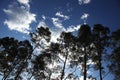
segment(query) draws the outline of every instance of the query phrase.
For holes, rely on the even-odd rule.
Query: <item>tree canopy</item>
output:
[[[119,80],[120,78],[120,57],[119,59],[120,53],[120,31],[119,29],[115,31],[111,32],[109,28],[104,26],[100,24],[96,24],[92,27],[86,24],[80,26],[80,28],[77,35],[75,35],[71,32],[62,32],[60,36],[57,40],[57,42],[51,42],[52,33],[49,28],[43,27],[42,26],[37,28],[35,32],[31,33],[30,32],[30,36],[31,40],[26,40],[22,41],[16,40],[18,39],[8,37],[0,38],[0,76],[1,74],[3,80],[15,79],[16,80],[25,80],[23,79],[32,80],[32,79],[39,80],[67,80],[65,79],[72,80],[80,80],[80,77],[84,76],[82,80],[92,79],[90,80],[97,80],[95,79],[103,80],[106,73],[106,68],[109,69],[109,73],[114,75],[115,80]],[[94,74],[90,74],[91,68],[94,73]],[[94,75],[96,74],[100,75],[99,76],[99,78]],[[105,61],[107,61],[106,65],[104,65]]]

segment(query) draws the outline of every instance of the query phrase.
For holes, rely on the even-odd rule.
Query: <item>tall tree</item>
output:
[[[72,52],[72,49],[75,45],[75,38],[72,34],[71,32],[62,32],[61,37],[62,44],[60,45],[63,45],[63,49],[66,51],[61,54],[65,57],[65,60],[63,66],[62,73],[61,74],[61,78],[59,79],[63,80],[65,75],[65,70],[67,62],[69,55],[73,55],[69,53]]]
[[[14,40],[14,38],[4,37],[6,38],[1,38],[0,41],[0,48],[1,46],[0,51],[0,66],[1,64],[0,69],[2,70],[0,70],[2,73],[4,78],[8,77],[9,75],[8,74],[13,70],[14,64],[15,63],[14,60],[17,54],[17,52],[18,40]]]
[[[93,55],[93,59],[92,57],[93,61],[95,61],[95,65],[96,69],[99,69],[100,80],[102,80],[102,76],[103,66],[102,65],[103,55],[105,51],[105,48],[108,47],[109,43],[109,31],[110,33],[109,28],[105,27],[100,24],[95,24],[97,25],[94,25],[92,34],[93,36],[93,43],[95,47],[96,50],[93,52],[97,53],[97,55]]]
[[[91,37],[92,39],[91,35],[91,31],[89,26],[87,25],[82,25],[79,30],[78,35],[78,48],[79,46],[78,50],[79,48],[82,52],[83,58],[83,69],[84,79],[82,80],[86,80],[87,76],[87,66],[88,54],[89,50],[88,47],[90,46],[91,42]]]
[[[27,66],[28,63],[27,60],[30,59],[30,55],[32,54],[32,47],[30,43],[28,43],[30,42],[26,40],[24,41],[20,41],[20,42],[17,40],[13,38],[6,37],[1,39],[0,40],[0,48],[1,46],[0,51],[0,63],[1,67],[0,65],[0,70],[3,74],[3,80],[5,80],[9,78],[16,79],[18,79],[18,77],[21,78],[20,74],[22,73]]]
[[[51,31],[50,33],[49,28],[45,27],[41,27],[43,26],[39,27],[35,30],[37,31],[33,33],[30,33],[31,40],[34,47],[33,56],[32,54],[33,58],[31,59],[32,61],[32,65],[34,65],[33,68],[33,70],[31,70],[31,77],[30,78],[34,77],[35,79],[39,79],[39,78],[43,79],[48,78],[48,75],[46,75],[50,73],[50,72],[46,66],[48,63],[49,65],[49,61],[48,61],[51,57],[49,53],[49,52],[46,51],[46,50],[49,46],[48,45],[50,41],[51,35]],[[36,72],[34,72],[35,69]],[[34,52],[35,51],[37,52]]]
[[[112,31],[111,40],[112,54],[110,56],[110,65],[108,65],[110,72],[114,75],[114,79],[117,80],[119,80],[120,78],[120,57],[119,59],[120,53],[120,29],[117,30],[113,32]]]

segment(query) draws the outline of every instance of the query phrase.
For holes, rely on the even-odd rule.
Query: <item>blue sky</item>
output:
[[[52,41],[56,41],[55,39],[59,36],[62,31],[70,31],[72,32],[78,30],[81,24],[86,23],[90,25],[91,27],[95,24],[103,24],[103,25],[108,27],[112,30],[116,30],[116,29],[120,28],[120,0],[0,0],[0,38],[8,36],[18,38],[16,39],[22,40],[27,38],[28,40],[29,38],[29,32],[34,32],[36,28],[42,26],[49,27],[52,33]]]
[[[80,25],[84,23],[85,22],[91,26],[91,27],[95,24],[100,23],[98,24],[103,24],[104,26],[108,26],[111,30],[115,30],[119,28],[120,24],[120,1],[118,0],[0,0],[0,37],[10,36],[15,37],[20,40],[27,38],[28,38],[28,33],[36,30],[35,29],[35,28],[41,26],[41,25],[48,26],[51,30],[53,33],[54,38],[53,39],[58,36],[61,31],[74,31],[78,29]]]

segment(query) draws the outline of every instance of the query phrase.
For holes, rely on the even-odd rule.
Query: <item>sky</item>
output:
[[[81,25],[85,23],[90,25],[92,28],[94,24],[101,24],[108,27],[112,30],[115,30],[119,28],[120,24],[120,0],[0,0],[0,38],[8,36],[18,38],[16,39],[22,40],[28,38],[29,38],[29,33],[35,31],[36,27],[44,26],[45,27],[49,27],[52,32],[52,41],[56,41],[56,39],[60,34],[63,31],[68,31],[72,32],[78,30],[80,26]]]
[[[13,37],[19,40],[29,39],[29,33],[31,32],[35,32],[35,29],[40,26],[49,27],[51,32],[52,32],[52,37],[51,41],[56,42],[56,38],[59,37],[60,33],[63,31],[68,31],[72,32],[78,30],[82,24],[89,24],[92,28],[94,24],[101,24],[108,27],[113,31],[119,28],[120,28],[120,0],[0,0],[0,38],[2,38],[8,36]]]

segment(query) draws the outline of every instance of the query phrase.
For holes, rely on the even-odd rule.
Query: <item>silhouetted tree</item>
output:
[[[82,80],[86,80],[87,76],[87,62],[89,58],[88,57],[89,47],[91,43],[92,35],[91,34],[91,30],[89,26],[87,25],[82,25],[79,30],[78,35],[78,47],[79,47],[81,48],[77,48],[82,51],[83,59],[80,60],[83,60],[83,71],[84,79]],[[81,57],[80,56],[80,58],[81,58]]]
[[[93,43],[95,47],[95,50],[94,51],[96,55],[93,55],[93,59],[92,57],[93,61],[95,61],[95,69],[99,69],[100,80],[102,80],[102,74],[103,68],[102,64],[103,58],[103,54],[106,53],[105,50],[106,52],[105,48],[109,46],[109,31],[110,33],[109,28],[105,27],[100,24],[96,24],[95,26],[94,24],[92,35],[93,33]]]
[[[62,32],[60,36],[60,40],[62,43],[61,44],[63,48],[64,52],[62,52],[62,54],[65,58],[65,59],[62,70],[61,75],[61,76],[60,80],[63,80],[65,75],[65,70],[67,61],[69,56],[73,54],[71,54],[72,52],[72,50],[75,45],[75,39],[76,39],[72,34],[71,32]],[[70,54],[70,52],[71,52],[71,53]]]
[[[1,67],[0,65],[0,70],[3,74],[3,78],[4,76],[6,78],[8,75],[13,69],[15,65],[13,64],[15,64],[14,60],[18,52],[17,50],[18,44],[18,40],[13,39],[15,38],[4,37],[6,38],[1,38],[0,41],[0,63]]]
[[[109,55],[109,58],[110,62],[108,66],[110,71],[114,74],[115,78],[115,80],[119,80],[120,78],[120,58],[119,60],[120,52],[120,39],[119,34],[120,36],[120,30],[117,30],[111,34],[111,38],[110,36],[110,32],[108,27],[105,27],[100,24],[98,24],[94,25],[93,30],[89,25],[85,24],[80,26],[80,28],[77,35],[73,35],[73,33],[71,32],[62,32],[59,37],[57,42],[51,42],[51,33],[49,29],[50,28],[42,27],[38,27],[34,33],[30,33],[31,43],[27,40],[21,41],[15,40],[17,39],[7,37],[3,38],[0,38],[0,75],[4,76],[3,77],[3,80],[12,79],[19,80],[23,80],[23,76],[21,76],[25,73],[29,75],[30,76],[24,76],[25,78],[29,80],[33,79],[38,80],[63,80],[67,79],[72,80],[70,79],[76,80],[80,77],[73,73],[79,68],[80,73],[83,73],[84,79],[82,80],[86,80],[87,78],[91,79],[95,79],[92,75],[88,75],[87,73],[88,69],[89,71],[90,65],[93,65],[95,70],[99,70],[100,80],[102,80],[103,79],[102,74],[103,76],[103,72],[102,72],[104,68],[102,64],[104,63],[103,60],[107,60],[106,56],[108,56],[106,49],[112,47],[111,51],[113,52]],[[67,72],[65,71],[70,68],[75,69],[75,70]],[[58,74],[59,75],[53,78],[54,74]],[[89,63],[90,59],[94,64]]]
[[[6,38],[1,38],[0,41],[0,66],[1,64],[0,68],[0,72],[4,73],[3,74],[3,79],[6,80],[7,78],[18,79],[18,77],[21,78],[20,74],[24,71],[22,70],[26,68],[28,63],[27,60],[30,59],[30,55],[32,54],[32,47],[30,43],[28,43],[30,42],[26,40],[24,41],[20,41],[20,42],[17,40],[13,38],[5,37]]]
[[[110,56],[110,65],[108,66],[110,71],[114,76],[114,78],[115,80],[119,80],[120,78],[120,57],[119,59],[120,53],[120,29],[117,30],[113,32],[112,31],[111,39],[112,53]]]
[[[34,77],[34,79],[41,79],[41,80],[46,78],[47,80],[48,76],[47,74],[51,73],[50,72],[50,70],[45,66],[50,63],[49,62],[47,59],[51,59],[50,54],[51,53],[47,52],[47,48],[50,47],[46,45],[49,43],[51,36],[51,31],[50,33],[49,28],[42,27],[38,27],[36,30],[36,32],[32,33],[30,33],[31,40],[34,47],[34,49],[32,50],[36,51],[36,49],[40,51],[38,51],[33,53],[33,55],[31,56],[35,57],[31,59],[32,61],[32,65],[34,65],[32,70],[31,71],[31,77],[30,78]]]

